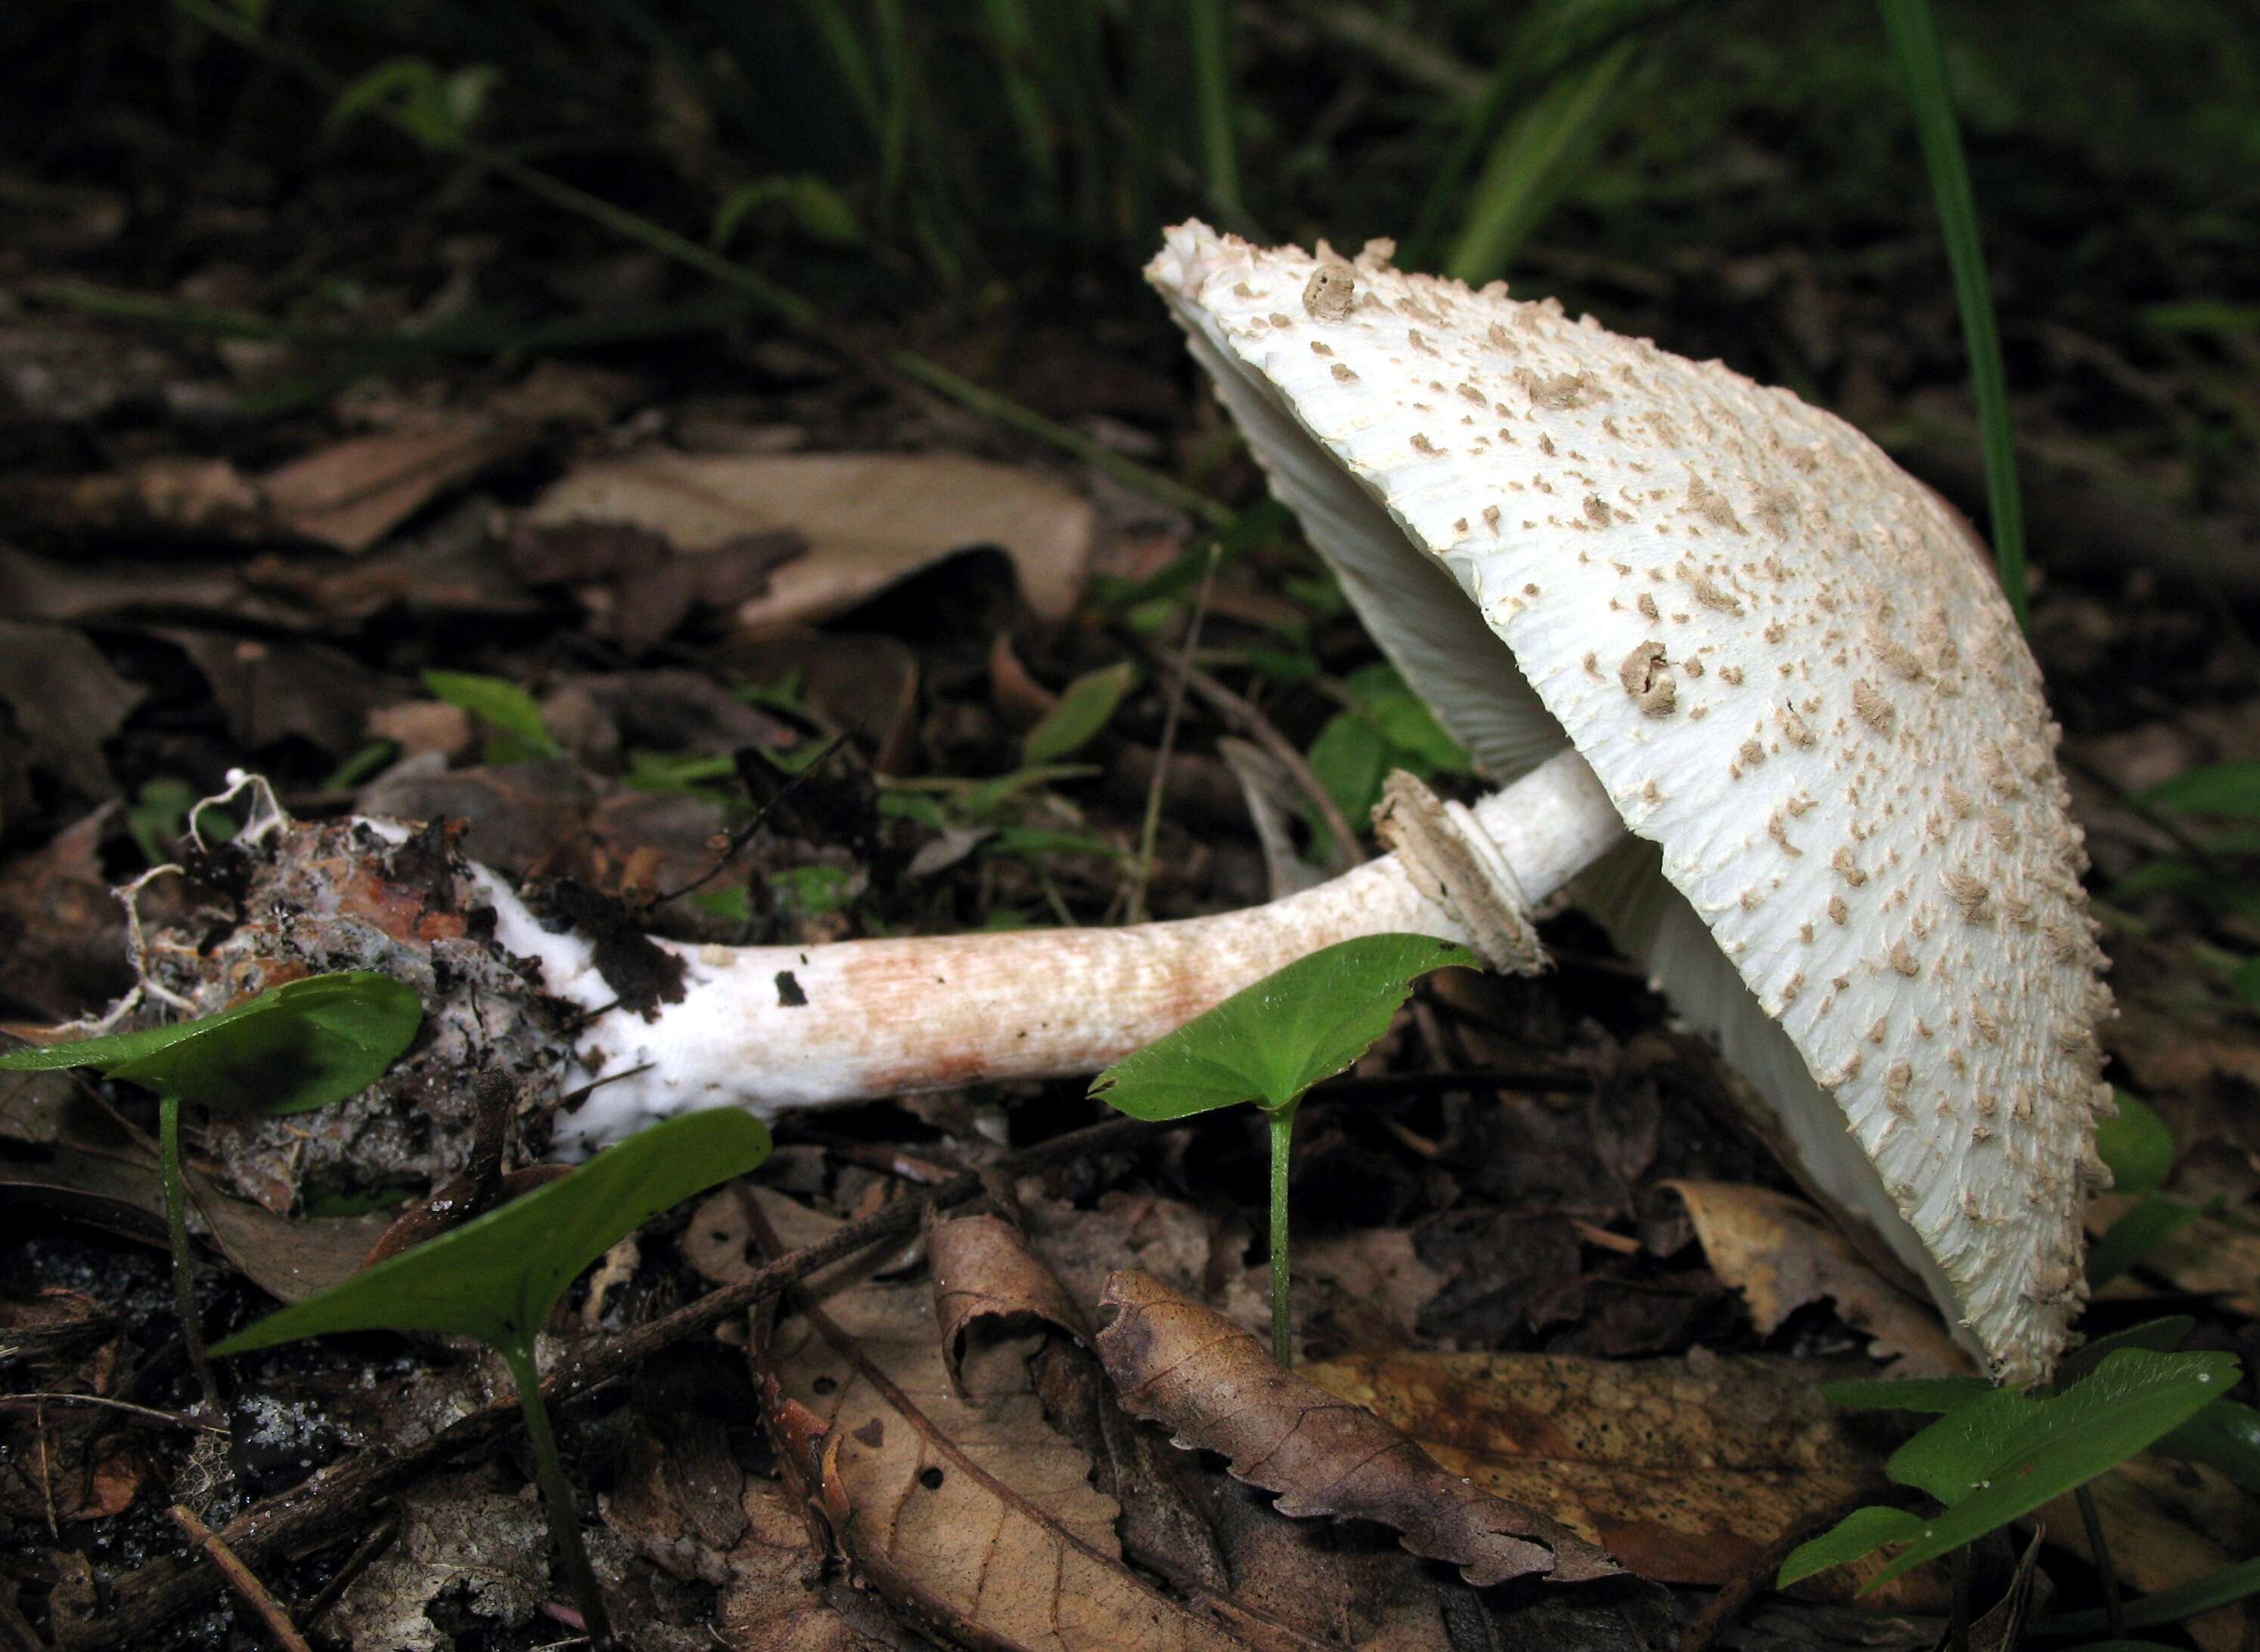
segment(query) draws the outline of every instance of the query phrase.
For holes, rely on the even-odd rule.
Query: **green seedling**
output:
[[[2176,1150],[2170,1130],[2154,1110],[2135,1098],[2121,1091],[2116,1095],[2117,1116],[2099,1122],[2097,1134],[2097,1152],[2113,1173],[2114,1189],[2137,1200],[2131,1209],[2116,1219],[2090,1248],[2085,1267],[2088,1284],[2098,1287],[2126,1271],[2201,1213],[2196,1206],[2158,1191],[2172,1169]]]
[[[1109,1068],[1094,1080],[1090,1091],[1119,1112],[1144,1120],[1169,1120],[1251,1102],[1265,1114],[1269,1128],[1269,1249],[1274,1353],[1282,1365],[1291,1364],[1288,1176],[1293,1119],[1302,1098],[1319,1082],[1347,1069],[1386,1031],[1419,976],[1446,966],[1481,967],[1476,956],[1462,947],[1424,936],[1384,933],[1340,942],[1291,963]]]
[[[0,1070],[51,1070],[90,1067],[158,1095],[162,1184],[176,1296],[184,1338],[208,1400],[218,1402],[202,1337],[185,1219],[186,1191],[179,1144],[180,1111],[184,1101],[224,1113],[280,1115],[312,1111],[354,1095],[381,1076],[413,1039],[421,1022],[422,1005],[412,990],[382,973],[358,971],[315,976],[274,987],[231,1009],[188,1022],[0,1055]]]
[[[1369,817],[1389,771],[1399,768],[1424,782],[1440,773],[1463,773],[1470,768],[1470,754],[1441,727],[1426,704],[1406,684],[1392,665],[1377,662],[1353,672],[1336,690],[1346,708],[1326,724],[1307,754],[1311,769],[1334,798],[1346,820],[1361,821]],[[1323,823],[1312,819],[1312,858],[1321,860],[1330,847]]]
[[[1867,1587],[1871,1588],[1989,1533],[2090,1481],[2183,1427],[2226,1393],[2242,1374],[2234,1356],[2217,1353],[2163,1353],[2139,1346],[2116,1346],[2059,1394],[2035,1398],[2010,1390],[1992,1390],[1946,1412],[1890,1457],[1884,1470],[1892,1480],[1925,1491],[1940,1507],[1927,1515],[1893,1507],[1865,1507],[1791,1553],[1776,1582],[1781,1587],[1894,1543],[1905,1546]]]
[[[770,1136],[757,1119],[732,1108],[684,1115],[649,1126],[569,1176],[284,1309],[218,1344],[214,1352],[225,1357],[300,1339],[342,1332],[383,1330],[468,1335],[493,1348],[504,1362],[519,1397],[529,1442],[556,1548],[595,1644],[610,1644],[609,1622],[580,1532],[577,1511],[542,1401],[535,1355],[535,1337],[573,1280],[643,1220],[711,1186],[758,1167],[770,1153]]]
[[[445,74],[427,60],[405,56],[383,62],[357,78],[339,93],[327,118],[326,129],[333,132],[364,114],[379,111],[426,147],[439,152],[457,149],[467,140],[500,73],[493,65],[473,65]]]
[[[547,729],[536,702],[524,688],[504,678],[477,674],[428,669],[421,674],[426,687],[434,697],[465,712],[497,732],[483,751],[483,762],[495,766],[559,756],[561,748]]]
[[[1105,729],[1140,678],[1137,668],[1127,661],[1083,675],[1068,686],[1055,706],[1024,736],[1023,764],[1030,769],[1059,762],[1081,750]]]

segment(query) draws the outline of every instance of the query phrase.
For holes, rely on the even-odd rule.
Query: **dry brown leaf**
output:
[[[28,1008],[56,1022],[89,1012],[122,994],[133,982],[125,955],[123,912],[100,862],[100,841],[118,806],[107,803],[57,833],[44,847],[11,859],[0,871],[0,999]]]
[[[447,1652],[456,1642],[441,1623],[460,1624],[468,1620],[513,1627],[528,1622],[552,1591],[547,1537],[540,1504],[514,1496],[488,1474],[474,1471],[423,1480],[401,1498],[402,1524],[395,1541],[347,1590],[325,1623],[354,1652]]]
[[[1893,1376],[1920,1377],[1968,1373],[1974,1368],[1928,1308],[1906,1297],[1878,1276],[1821,1212],[1797,1198],[1749,1184],[1667,1180],[1684,1202],[1707,1261],[1723,1281],[1741,1291],[1757,1331],[1770,1334],[1797,1309],[1824,1298],[1832,1299],[1842,1320],[1871,1338],[1870,1354],[1891,1361]]]
[[[539,526],[583,520],[629,524],[664,534],[680,553],[706,553],[768,531],[795,530],[809,540],[808,551],[770,571],[768,590],[738,607],[737,622],[748,632],[774,633],[837,614],[959,550],[996,545],[1012,561],[1023,596],[1038,616],[1055,621],[1071,612],[1084,583],[1093,540],[1093,511],[1079,495],[1040,474],[948,454],[687,454],[654,448],[619,461],[585,467],[563,478],[538,499],[526,518]]]
[[[2221,1306],[2249,1318],[2260,1318],[2260,1236],[2213,1216],[2199,1214],[2144,1254],[2137,1264],[2141,1270],[2164,1280],[2181,1291],[2214,1297]],[[2092,1199],[2085,1216],[2090,1238],[2099,1237],[2138,1202],[2126,1196],[2106,1194]],[[2106,1297],[2143,1293],[2139,1286],[2115,1279],[2101,1293]]]
[[[521,452],[541,438],[538,426],[481,420],[353,437],[270,470],[260,480],[277,524],[297,533],[351,553],[365,550],[440,493],[467,481],[491,465]]]
[[[2199,1466],[2145,1455],[2130,1460],[2091,1483],[2113,1566],[2124,1584],[2149,1594],[2192,1581],[2260,1555],[2260,1505],[2219,1475]],[[2203,1652],[2239,1652],[2249,1645],[2253,1620],[2249,1602],[2215,1611],[2181,1624]],[[2044,1527],[2048,1541],[2090,1558],[2085,1524],[2073,1497],[2064,1496],[2038,1510],[2022,1524]]]
[[[826,1298],[824,1307],[788,1317],[761,1355],[779,1395],[767,1409],[782,1451],[802,1469],[842,1551],[894,1606],[962,1644],[1065,1652],[1221,1652],[1245,1645],[1139,1578],[1123,1564],[1115,1528],[1120,1505],[1090,1484],[1091,1461],[1047,1421],[1030,1380],[1028,1341],[982,1343],[969,1351],[962,1367],[966,1398],[960,1398],[945,1372],[926,1289],[869,1282]],[[708,1262],[726,1267],[727,1238]]]
[[[1256,1341],[1220,1316],[1172,1292],[1149,1276],[1125,1271],[1110,1277],[1100,1304],[1120,1311],[1098,1339],[1101,1357],[1132,1412],[1164,1424],[1179,1442],[1218,1452],[1230,1459],[1236,1477],[1279,1494],[1277,1507],[1290,1518],[1334,1517],[1374,1520],[1395,1529],[1412,1553],[1450,1562],[1477,1586],[1534,1574],[1570,1582],[1611,1575],[1619,1570],[1607,1555],[1542,1513],[1479,1491],[1466,1480],[1448,1474],[1409,1439],[1358,1405],[1343,1402],[1303,1377],[1281,1369]]]
[[[1856,1444],[1820,1398],[1812,1364],[1764,1357],[1606,1361],[1556,1355],[1404,1352],[1342,1359],[1303,1368],[1302,1375],[1332,1395],[1367,1408],[1419,1443],[1441,1467],[1495,1495],[1534,1508],[1606,1549],[1635,1573],[1659,1582],[1720,1585],[1735,1577],[1794,1522],[1883,1483],[1877,1460]],[[1881,1610],[1919,1610],[1939,1604],[1933,1577],[1922,1577],[1913,1589],[1889,1587],[1864,1603]]]
[[[103,747],[145,697],[145,691],[120,676],[82,632],[67,627],[20,622],[0,619],[0,698],[25,741],[34,762],[89,797],[102,797],[115,790]]]
[[[850,1617],[860,1607],[871,1613],[880,1609],[850,1589],[838,1601],[810,1587],[807,1580],[819,1570],[822,1555],[788,1489],[775,1482],[755,1480],[747,1482],[740,1506],[746,1531],[726,1558],[730,1575],[715,1604],[714,1628],[732,1652],[878,1652],[898,1642],[862,1631]]]
[[[1033,1319],[1048,1324],[1086,1346],[1091,1338],[1083,1314],[1048,1268],[1033,1254],[1019,1226],[998,1215],[976,1214],[934,1221],[927,1235],[937,1333],[949,1377],[962,1397],[965,1395],[962,1369],[969,1334],[978,1322]]]

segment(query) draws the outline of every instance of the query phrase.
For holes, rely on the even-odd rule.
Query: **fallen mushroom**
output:
[[[1770,1102],[1811,1179],[1870,1223],[2004,1379],[2044,1376],[2081,1301],[2082,1193],[2106,1178],[2092,1148],[2095,1115],[2110,1108],[2092,1027],[2109,1008],[2078,878],[2084,865],[2035,665],[1966,526],[1854,430],[1791,396],[1504,294],[1395,272],[1378,242],[1355,260],[1251,246],[1189,223],[1148,268],[1263,463],[1386,654],[1505,788],[1470,811],[1396,776],[1383,808],[1391,855],[1316,889],[1250,911],[1138,927],[869,940],[806,948],[660,946],[679,979],[640,1015],[620,1012],[590,940],[545,928],[493,873],[454,862],[456,903],[591,1023],[570,1062],[547,1062],[543,1082],[586,1092],[555,1120],[560,1145],[586,1148],[684,1109],[734,1102],[760,1112],[966,1083],[1093,1071],[1305,952],[1356,935],[1407,930],[1467,942],[1499,968],[1542,968],[1529,909],[1564,888],[1605,921]],[[261,942],[200,952],[241,975]]]

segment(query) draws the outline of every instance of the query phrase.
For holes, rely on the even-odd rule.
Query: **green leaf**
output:
[[[2147,1627],[2178,1622],[2260,1593],[2260,1558],[2254,1558],[2172,1588],[2124,1603],[2124,1622],[2130,1627]],[[2098,1609],[2047,1618],[2032,1626],[2031,1634],[2049,1636],[2088,1634],[2108,1627],[2107,1613]],[[2150,1642],[2091,1642],[2078,1652],[2091,1652],[2094,1647],[2149,1646]]]
[[[2201,1213],[2194,1205],[2165,1195],[2153,1193],[2145,1195],[2115,1221],[2088,1250],[2085,1275],[2091,1287],[2103,1284],[2126,1272]]]
[[[2199,767],[2178,775],[2138,795],[2138,801],[2151,807],[2242,819],[2260,819],[2260,762],[2238,761]]]
[[[1346,682],[1348,690],[1370,715],[1386,740],[1412,761],[1400,758],[1398,766],[1412,769],[1424,778],[1432,772],[1462,772],[1470,767],[1468,752],[1443,729],[1425,702],[1408,687],[1393,666],[1377,662],[1357,669]]]
[[[1357,712],[1344,712],[1330,719],[1311,747],[1306,756],[1311,771],[1353,826],[1367,819],[1391,765],[1391,748],[1372,720]]]
[[[2180,1347],[2196,1326],[2193,1316],[2171,1314],[2092,1339],[2068,1355],[2057,1364],[2050,1391],[2060,1392],[2070,1388],[2093,1370],[2113,1352],[2123,1348],[2142,1348],[2166,1354]]]
[[[1847,1409],[1899,1410],[1920,1412],[1948,1412],[1982,1398],[1994,1391],[1994,1385],[1981,1377],[1915,1379],[1878,1379],[1825,1383],[1820,1392],[1827,1405]]]
[[[1962,324],[1978,411],[1993,546],[1999,583],[2021,629],[2028,619],[2023,515],[2006,374],[1978,218],[1947,71],[1929,0],[1879,0],[1887,34],[1899,64],[1942,232]]]
[[[1858,1560],[1887,1544],[1910,1541],[1920,1535],[1924,1522],[1909,1511],[1882,1505],[1872,1505],[1853,1511],[1829,1531],[1797,1547],[1786,1558],[1777,1574],[1775,1588],[1783,1588],[1832,1567]]]
[[[2113,1351],[2088,1376],[2060,1396],[2035,1399],[2006,1389],[1948,1414],[1924,1429],[1890,1459],[1885,1470],[1895,1481],[1919,1487],[1948,1505],[1943,1513],[1921,1523],[1920,1535],[1874,1580],[1884,1582],[2008,1522],[2092,1478],[2149,1446],[2225,1393],[2241,1374],[2234,1356],[2215,1353],[2161,1354],[2136,1348]]]
[[[2151,1448],[2163,1456],[2199,1462],[2214,1469],[2249,1493],[2260,1497],[2260,1411],[2225,1398],[2214,1402],[2188,1421],[2158,1440]]]
[[[527,1346],[574,1278],[645,1219],[721,1181],[753,1169],[769,1155],[771,1140],[760,1120],[733,1108],[683,1115],[642,1130],[572,1173],[424,1244],[395,1255],[271,1316],[213,1348],[213,1354],[225,1356],[318,1334],[376,1329],[467,1334],[499,1347]]]
[[[860,246],[864,240],[864,231],[848,201],[827,182],[811,173],[771,175],[738,186],[717,208],[710,232],[710,245],[726,249],[741,223],[753,212],[775,206],[783,209],[810,240],[834,247]]]
[[[357,970],[305,977],[267,990],[227,1011],[179,1024],[0,1055],[0,1070],[44,1070],[89,1066],[157,1093],[226,1112],[282,1114],[310,1111],[350,1097],[376,1080],[411,1041],[421,1021],[422,1006],[413,990],[380,973]]]
[[[546,727],[537,704],[523,687],[502,678],[477,674],[428,669],[421,674],[426,690],[446,703],[456,706],[505,734],[525,757],[545,758],[559,755],[561,748]]]
[[[1139,678],[1135,665],[1125,662],[1084,675],[1068,686],[1053,709],[1024,737],[1023,763],[1030,768],[1060,761],[1081,749],[1106,727]]]
[[[1227,999],[1198,1018],[1115,1064],[1093,1081],[1091,1092],[1125,1114],[1146,1119],[1176,1119],[1245,1102],[1276,1110],[1294,1103],[1313,1084],[1349,1067],[1387,1028],[1420,976],[1444,966],[1480,967],[1466,948],[1427,937],[1386,933],[1343,941],[1303,958]]]
[[[2095,1147],[2113,1173],[2117,1191],[2129,1195],[2150,1192],[2163,1183],[2174,1165],[2175,1145],[2169,1128],[2156,1112],[2141,1100],[2122,1091],[2115,1092],[2117,1116],[2099,1121]]]

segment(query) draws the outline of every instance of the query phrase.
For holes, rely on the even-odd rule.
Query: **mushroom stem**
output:
[[[650,1119],[697,1108],[736,1104],[769,1117],[787,1107],[848,1101],[988,1080],[1029,1079],[1096,1071],[1294,960],[1341,940],[1402,931],[1468,941],[1470,926],[1421,890],[1400,857],[1392,854],[1301,894],[1235,912],[1129,926],[859,940],[806,948],[693,946],[661,941],[685,962],[685,996],[647,1020],[618,1010],[600,1017],[585,1041],[574,1082],[591,1087],[585,1101],[559,1118],[559,1146],[585,1149],[624,1135]],[[1477,806],[1472,818],[1527,903],[1540,902],[1624,837],[1623,824],[1591,768],[1566,752]],[[585,939],[545,932],[500,881],[482,870],[483,894],[497,910],[499,944],[540,962],[547,990],[598,1012],[612,1001]]]

